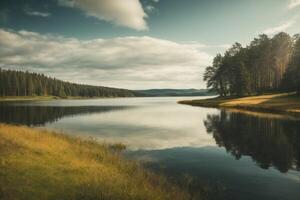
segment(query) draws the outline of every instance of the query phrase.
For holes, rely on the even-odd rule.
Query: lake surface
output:
[[[204,188],[207,193],[213,192],[209,199],[229,199],[300,200],[300,121],[292,117],[272,114],[266,114],[195,107],[177,104],[177,100],[192,99],[188,97],[172,97],[160,98],[131,98],[88,100],[64,100],[21,102],[10,102],[0,103],[0,122],[19,124],[25,124],[30,126],[43,127],[62,131],[68,134],[85,137],[92,137],[102,142],[120,142],[126,144],[129,150],[124,155],[130,158],[143,161],[147,167],[164,174],[177,182],[189,179],[191,191],[196,193]]]

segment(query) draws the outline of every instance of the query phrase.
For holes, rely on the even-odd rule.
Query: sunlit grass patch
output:
[[[177,186],[169,183],[167,179],[148,171],[141,167],[139,163],[123,159],[118,152],[126,147],[121,144],[109,145],[105,144],[101,145],[94,141],[90,140],[84,140],[67,136],[44,130],[36,129],[20,126],[13,126],[0,124],[0,199],[81,199],[134,199],[189,199],[189,195]]]
[[[273,94],[253,96],[240,98],[223,98],[217,97],[219,98],[206,99],[186,101],[182,101],[178,103],[191,105],[196,106],[210,107],[233,108],[238,108],[250,110],[261,111],[278,112],[287,113],[300,114],[300,97],[292,93],[282,93],[280,94]]]

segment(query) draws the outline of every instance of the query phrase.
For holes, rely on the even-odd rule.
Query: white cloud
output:
[[[263,31],[263,33],[268,34],[275,34],[280,32],[285,31],[296,23],[296,20],[293,19],[293,20],[288,21],[279,25],[279,26],[272,27],[267,29]]]
[[[28,10],[24,12],[27,13],[25,14],[32,16],[33,16],[48,17],[52,14],[44,12],[33,11],[30,11]]]
[[[50,35],[41,35],[37,33],[24,31],[14,32],[0,29],[0,64],[3,66],[45,73],[65,80],[91,84],[133,88],[154,88],[174,87],[182,88],[191,87],[204,87],[202,80],[202,74],[205,66],[211,63],[212,57],[199,49],[199,46],[191,44],[180,44],[175,42],[149,37],[123,37],[108,39],[81,40]]]
[[[51,14],[47,12],[42,12],[33,10],[31,7],[27,6],[25,6],[24,10],[25,14],[29,15],[30,16],[46,17],[52,16],[51,15]]]
[[[145,19],[147,16],[139,0],[58,0],[59,4],[64,6],[77,8],[82,10],[89,16],[91,16],[101,20],[112,22],[117,25],[124,26],[138,30],[147,30],[148,28]]]
[[[218,49],[227,49],[231,47],[233,45],[229,44],[226,44],[212,45],[201,44],[201,43],[195,41],[191,41],[189,42],[185,42],[191,46],[193,46],[200,49],[207,49],[211,48]]]
[[[147,5],[145,8],[146,11],[150,13],[154,11],[155,7],[151,5]]]
[[[300,0],[290,0],[288,7],[290,9],[296,8],[296,7],[300,6]]]

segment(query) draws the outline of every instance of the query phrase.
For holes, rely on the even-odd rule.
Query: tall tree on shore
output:
[[[293,79],[293,83],[289,83],[285,80],[285,84],[295,88],[299,78],[297,69],[300,49],[298,50],[299,36],[294,43],[292,39],[288,34],[282,32],[271,38],[264,34],[260,35],[251,42],[248,46],[244,47],[240,44],[236,43],[229,49],[225,53],[223,57],[220,53],[217,55],[214,60],[213,66],[207,67],[204,75],[204,79],[207,83],[207,87],[215,91],[221,96],[244,96],[252,94],[256,94],[269,91],[277,91],[283,89],[283,79]],[[285,76],[287,70],[290,75],[289,76]]]
[[[252,66],[246,66],[248,67],[252,77],[252,83],[251,89],[254,93],[254,91],[258,93],[269,89],[272,88],[272,84],[271,80],[272,78],[271,63],[271,48],[272,46],[270,38],[267,35],[263,34],[259,36],[259,37],[254,39],[247,48],[248,48],[250,53],[249,58],[249,59],[253,61],[251,62]]]
[[[246,60],[247,60],[246,49],[242,47],[243,46],[239,43],[235,43],[225,54],[224,59],[225,70],[227,71],[227,77],[229,84],[228,88],[229,86],[230,95],[234,95],[241,96],[245,95],[249,93],[249,74],[248,70],[245,66]]]
[[[215,92],[219,94],[224,97],[228,95],[228,89],[227,87],[228,83],[227,76],[225,76],[223,75],[227,72],[223,71],[224,67],[222,66],[223,64],[223,58],[221,54],[219,54],[214,58],[213,63],[213,65],[206,68],[203,79],[207,84],[207,88],[211,89],[210,90],[210,91]]]
[[[285,88],[289,91],[297,91],[300,95],[300,35],[296,35],[294,38],[295,42],[291,58],[291,61],[288,66],[287,71],[284,77],[283,83]]]
[[[276,35],[272,38],[272,56],[273,62],[272,64],[274,72],[274,86],[275,88],[279,88],[281,86],[281,82],[286,71],[288,65],[291,59],[292,52],[293,48],[293,44],[292,39],[289,35],[283,32]]]
[[[34,91],[34,87],[32,78],[30,73],[27,71],[26,74],[26,78],[27,92],[26,91],[27,96],[31,96],[35,95]]]

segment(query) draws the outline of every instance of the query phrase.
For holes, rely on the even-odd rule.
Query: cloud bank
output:
[[[44,12],[33,11],[27,10],[24,12],[28,15],[33,16],[46,17],[48,17],[52,14]]]
[[[293,9],[299,6],[300,6],[300,0],[290,0],[290,2],[288,6],[289,9]]]
[[[291,20],[279,25],[279,26],[272,27],[267,29],[262,32],[265,34],[274,34],[285,31],[289,28],[293,26],[296,22],[296,20],[292,19],[294,20]]]
[[[24,12],[26,15],[38,17],[47,17],[51,16],[51,13],[47,12],[42,12],[34,10],[28,5],[27,4],[24,8]]]
[[[204,87],[202,80],[202,74],[204,70],[204,66],[209,65],[212,59],[210,55],[201,51],[201,45],[189,44],[180,44],[175,42],[149,37],[121,37],[109,39],[77,40],[77,39],[51,35],[42,35],[34,32],[22,31],[16,32],[0,29],[0,64],[6,68],[12,68],[45,73],[61,79],[82,83],[139,89],[144,88],[160,88],[171,87],[175,88]]]
[[[87,16],[91,16],[104,21],[112,22],[117,25],[132,28],[138,30],[147,30],[148,28],[145,19],[147,16],[139,0],[58,0],[58,3],[63,6],[77,8],[85,12]]]

